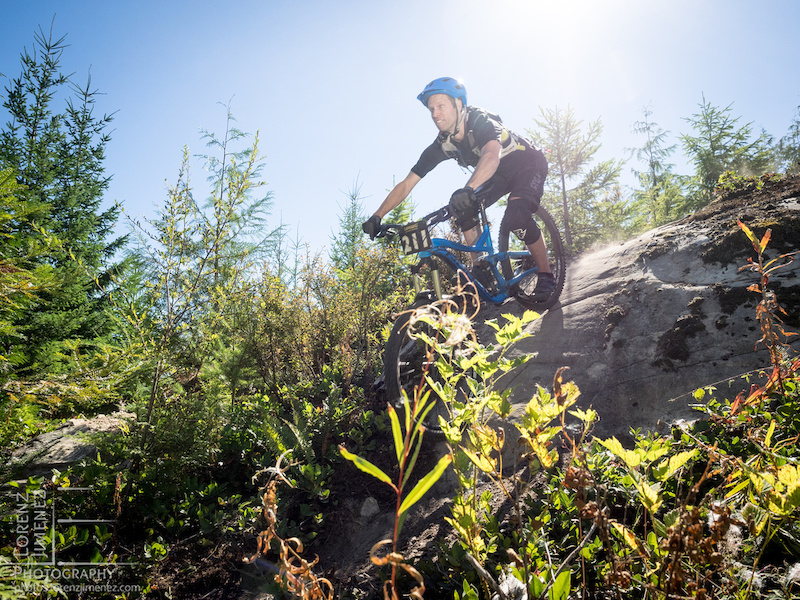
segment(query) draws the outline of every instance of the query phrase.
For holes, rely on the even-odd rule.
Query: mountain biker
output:
[[[476,107],[468,106],[466,89],[460,81],[449,77],[441,77],[430,82],[417,97],[428,109],[439,133],[435,141],[423,151],[418,161],[405,178],[394,186],[377,210],[361,227],[373,240],[379,230],[381,219],[403,201],[422,178],[440,163],[452,157],[463,167],[473,169],[465,186],[451,194],[450,209],[469,246],[479,237],[479,208],[473,192],[482,185],[491,182],[491,192],[484,205],[489,206],[505,195],[510,194],[505,214],[513,232],[527,247],[537,264],[539,276],[531,298],[534,302],[543,302],[554,292],[556,283],[548,262],[546,246],[540,230],[532,216],[540,204],[548,168],[544,155],[527,140],[506,128],[498,116]]]

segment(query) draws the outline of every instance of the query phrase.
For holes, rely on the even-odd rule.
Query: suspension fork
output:
[[[436,295],[437,299],[441,300],[442,296],[442,292],[440,276],[440,271],[437,262],[429,255],[423,256],[417,264],[411,267],[413,278],[414,289],[416,294],[420,293],[422,289],[422,279],[420,275],[422,268],[426,266],[430,269],[433,288]]]

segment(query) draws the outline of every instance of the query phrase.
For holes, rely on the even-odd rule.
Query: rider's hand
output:
[[[376,236],[379,231],[381,222],[381,217],[377,215],[373,215],[366,221],[362,224],[362,228],[365,233],[369,235],[371,240],[374,240]]]
[[[454,192],[451,197],[450,202],[450,206],[453,211],[459,213],[468,213],[474,211],[477,205],[477,203],[473,189],[469,187],[465,187]]]

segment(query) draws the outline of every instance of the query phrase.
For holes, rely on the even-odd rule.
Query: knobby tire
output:
[[[413,406],[415,392],[423,378],[426,367],[428,376],[435,380],[442,380],[435,365],[436,353],[432,357],[431,364],[427,364],[428,350],[426,343],[417,337],[412,337],[409,322],[414,311],[423,306],[434,303],[434,299],[425,298],[416,301],[407,309],[397,317],[385,347],[384,358],[384,372],[387,400],[398,408],[402,406],[403,392],[407,395],[410,405]],[[439,420],[439,415],[449,422],[451,417],[450,412],[442,399],[435,393],[432,389],[428,400],[436,402],[424,421],[425,428],[434,434],[443,435]],[[426,329],[429,336],[435,339],[435,334],[429,324],[417,321],[413,327]],[[455,352],[463,351],[466,345],[454,348]],[[426,383],[423,390],[431,389]]]
[[[555,290],[545,302],[535,302],[515,294],[515,298],[524,308],[541,312],[550,308],[557,302],[564,287],[566,274],[566,257],[563,243],[560,232],[553,218],[541,205],[533,216],[539,226],[546,243],[551,270],[556,280]],[[536,265],[532,257],[519,260],[506,259],[500,263],[501,271],[504,278],[510,280],[517,271],[531,268]],[[503,252],[508,251],[510,247],[510,242],[518,240],[511,231],[504,217],[501,222],[498,235],[498,251]],[[535,275],[532,281],[525,283],[532,289],[535,283]]]

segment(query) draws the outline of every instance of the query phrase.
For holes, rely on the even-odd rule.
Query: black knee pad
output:
[[[536,242],[541,236],[541,232],[537,224],[532,217],[532,212],[526,205],[524,200],[517,198],[509,200],[505,216],[506,221],[514,235],[523,242],[526,246]]]

